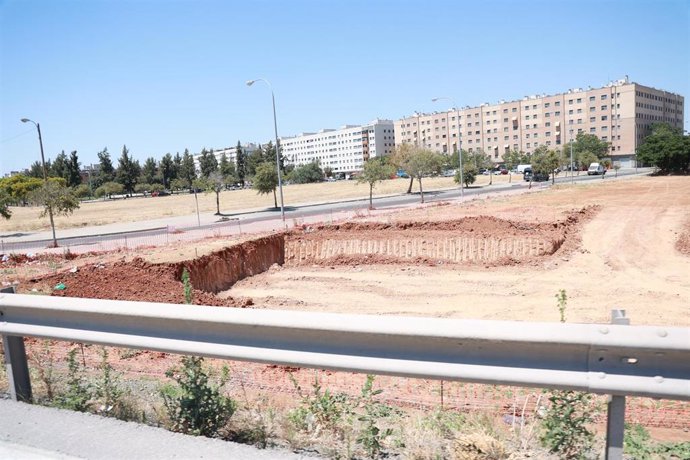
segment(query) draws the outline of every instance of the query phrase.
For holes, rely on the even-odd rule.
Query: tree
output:
[[[48,172],[48,176],[61,177],[67,180],[68,172],[68,160],[67,156],[63,150],[56,158],[51,167],[51,171]]]
[[[224,188],[226,184],[226,181],[223,175],[218,171],[213,171],[205,180],[205,190],[215,193],[216,197],[217,213],[216,211],[215,215],[221,215],[219,203],[219,197],[221,192]]]
[[[369,183],[369,210],[373,209],[373,189],[377,183],[390,177],[394,172],[393,167],[387,164],[380,158],[373,158],[364,163],[363,169],[361,174],[357,176],[357,183]]]
[[[236,148],[236,164],[237,176],[243,187],[245,183],[245,178],[247,174],[246,159],[245,154],[242,148],[239,139]]]
[[[193,181],[195,180],[197,176],[193,156],[189,153],[188,149],[185,149],[181,164],[179,173],[178,177],[186,182],[187,187],[191,189]]]
[[[74,187],[73,192],[77,198],[82,199],[86,198],[90,196],[91,196],[91,190],[88,185],[84,184],[81,184],[76,187]]]
[[[403,165],[404,170],[412,177],[416,178],[419,184],[421,199],[421,203],[424,203],[424,198],[422,182],[423,177],[437,173],[439,173],[443,164],[443,158],[441,154],[425,149],[415,149],[412,154],[408,157]]]
[[[175,191],[176,190],[182,190],[189,187],[189,186],[186,180],[178,178],[171,180],[170,186],[171,190]]]
[[[137,182],[141,172],[141,168],[138,162],[134,160],[130,157],[129,152],[125,145],[122,150],[122,154],[119,160],[116,176],[116,181],[124,186],[126,192],[130,194],[134,192],[134,188]]]
[[[313,161],[305,165],[297,167],[291,172],[291,180],[295,183],[300,184],[320,182],[323,181],[324,174],[318,161]]]
[[[661,123],[652,125],[652,134],[646,137],[643,143],[637,150],[637,159],[643,163],[650,164],[659,168],[662,172],[669,173],[676,173],[687,172],[690,165],[690,136],[686,135],[684,136],[680,128],[675,128],[665,123]]]
[[[515,149],[510,150],[504,154],[503,159],[507,169],[508,169],[510,175],[509,182],[512,182],[512,172],[518,165],[523,164],[527,164],[528,159],[524,153],[519,151]]]
[[[150,185],[157,181],[157,177],[158,168],[155,159],[152,157],[148,157],[145,161],[143,166],[141,170],[141,176],[140,181],[148,184],[147,190],[150,190]]]
[[[160,174],[164,188],[169,188],[172,180],[176,178],[176,168],[175,163],[171,154],[167,153],[168,154],[164,155],[160,162],[159,171],[160,169]]]
[[[27,176],[41,179],[44,177],[43,172],[43,167],[41,161],[36,161],[31,164],[30,168],[27,170],[26,174]],[[51,175],[51,163],[49,159],[46,163],[46,169],[47,175]]]
[[[202,178],[208,178],[211,173],[218,171],[218,163],[212,150],[208,151],[204,148],[201,153],[199,158],[199,162],[200,174]]]
[[[103,147],[105,148],[97,154],[99,161],[99,169],[94,186],[99,187],[107,182],[111,182],[115,180],[115,169],[113,166],[107,147]]]
[[[234,163],[228,160],[226,154],[223,152],[220,159],[219,166],[219,171],[221,176],[224,180],[226,184],[229,183],[234,183],[238,181],[237,172]]]
[[[116,182],[112,181],[110,182],[106,182],[96,189],[94,193],[97,198],[103,197],[104,198],[110,198],[114,195],[123,194],[125,190],[123,185]]]
[[[598,160],[608,156],[610,143],[600,140],[595,134],[578,133],[573,144],[573,150],[574,154],[587,151],[595,155]]]
[[[28,197],[31,192],[41,186],[44,181],[41,179],[18,174],[13,176],[2,178],[0,180],[0,190],[4,191],[8,198],[7,198],[11,204],[19,205],[23,205],[27,204]]]
[[[278,178],[275,166],[270,163],[263,162],[259,164],[256,169],[256,172],[253,178],[253,187],[260,195],[273,193],[274,199],[274,207],[277,208],[277,200],[275,191],[278,184]]]
[[[470,163],[463,163],[463,175],[462,179],[464,187],[468,187],[476,181],[478,170],[474,164]],[[454,182],[460,184],[461,181],[459,168],[454,177]]]
[[[71,189],[65,186],[64,182],[56,180],[49,180],[30,193],[29,197],[29,201],[35,205],[43,207],[40,217],[42,218],[48,215],[63,215],[68,216],[72,214],[74,210],[79,208],[79,201]],[[53,225],[53,247],[57,247],[57,241]]]
[[[12,213],[8,206],[11,204],[11,198],[7,192],[3,189],[0,189],[0,216],[6,219],[10,219]]]
[[[262,147],[260,145],[245,159],[245,177],[251,177],[255,175],[258,166],[262,163],[266,162],[263,151]],[[271,163],[271,161],[268,162]]]
[[[328,166],[327,166],[323,168],[324,175],[328,178],[331,178],[333,175],[333,171],[332,167]]]
[[[391,157],[391,164],[399,170],[403,171],[409,176],[410,180],[406,194],[410,194],[413,186],[414,176],[408,171],[406,171],[405,166],[410,157],[418,150],[418,147],[408,143],[403,143],[394,148],[393,154]]]
[[[78,158],[77,151],[72,151],[66,166],[66,179],[68,187],[75,187],[81,184],[80,164]]]
[[[538,173],[550,175],[552,179],[552,183],[555,183],[555,177],[554,170],[560,165],[560,155],[557,151],[548,149],[545,145],[540,145],[532,154],[531,162],[533,173]]]

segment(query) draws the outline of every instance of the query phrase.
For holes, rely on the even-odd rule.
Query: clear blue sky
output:
[[[0,0],[0,174],[27,167],[40,157],[34,126],[18,121],[25,116],[41,123],[47,158],[53,158],[61,151],[77,150],[83,165],[97,162],[96,153],[107,145],[115,164],[124,143],[138,160],[188,149],[192,152],[249,142],[267,142],[273,135],[270,90],[260,83],[248,89],[245,80],[262,77],[272,81],[276,95],[279,136],[350,124],[365,123],[377,117],[395,119],[420,111],[444,110],[451,104],[433,104],[432,96],[450,96],[463,106],[520,98],[528,94],[561,92],[573,87],[599,86],[628,74],[633,81],[685,95],[687,119],[690,91],[690,1],[663,1],[423,1],[393,0],[120,1]]]

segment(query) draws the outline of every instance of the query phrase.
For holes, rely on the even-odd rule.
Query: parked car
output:
[[[588,176],[589,175],[604,175],[606,172],[606,170],[602,164],[598,163],[591,163],[587,171]]]
[[[531,168],[525,168],[524,171],[524,180],[529,182],[530,181],[537,182],[544,181],[548,181],[549,179],[549,174],[539,172],[534,174]]]

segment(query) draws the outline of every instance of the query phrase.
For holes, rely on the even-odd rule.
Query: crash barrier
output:
[[[409,377],[582,391],[610,395],[607,435],[608,458],[621,458],[626,395],[690,401],[690,328],[658,326],[629,326],[623,312],[615,310],[611,324],[572,324],[357,315],[224,308],[140,302],[0,294],[0,330],[3,340],[11,394],[15,399],[31,401],[31,388],[22,337],[34,337],[273,364]]]

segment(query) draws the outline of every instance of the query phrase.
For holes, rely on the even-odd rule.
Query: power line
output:
[[[0,140],[0,144],[3,144],[8,142],[25,135],[34,131],[34,129],[32,128],[20,133],[10,137]]]

